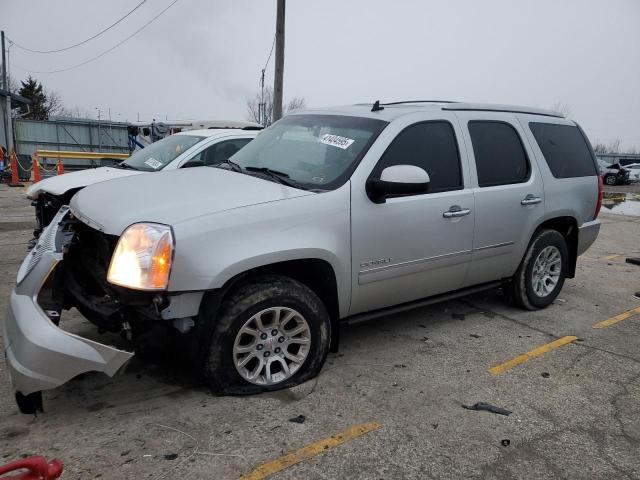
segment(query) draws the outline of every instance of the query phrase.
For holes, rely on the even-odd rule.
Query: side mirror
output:
[[[205,166],[204,162],[202,160],[198,160],[192,159],[185,163],[181,168],[185,168],[196,167]]]
[[[368,179],[366,183],[366,191],[370,199],[375,203],[384,203],[387,197],[394,196],[402,196],[422,194],[427,192],[430,178],[427,172],[423,169],[419,167],[411,165],[395,165],[385,168],[382,172],[380,179]]]

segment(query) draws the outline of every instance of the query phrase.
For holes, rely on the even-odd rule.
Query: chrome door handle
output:
[[[538,204],[542,202],[542,199],[531,194],[529,194],[519,203],[524,206]]]
[[[450,207],[451,208],[447,211],[443,212],[443,217],[446,218],[452,218],[465,216],[469,214],[470,214],[471,210],[470,209],[462,208],[457,205],[455,205]]]

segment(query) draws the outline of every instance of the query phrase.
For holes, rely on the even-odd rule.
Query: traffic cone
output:
[[[61,175],[64,174],[64,166],[62,161],[59,157],[58,159],[57,164],[57,175]]]
[[[41,176],[40,171],[39,162],[37,153],[33,153],[35,154],[32,154],[32,166],[34,179],[34,183],[37,182],[41,181]]]
[[[9,185],[11,187],[21,187],[24,185],[19,183],[18,168],[18,164],[17,157],[14,150],[10,155],[11,167],[11,181]]]

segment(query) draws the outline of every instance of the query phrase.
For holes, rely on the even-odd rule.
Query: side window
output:
[[[249,138],[243,138],[223,141],[212,145],[200,152],[190,159],[187,163],[196,162],[200,165],[210,166],[215,165],[223,161],[228,159],[253,139]]]
[[[485,187],[520,183],[524,182],[529,178],[530,170],[529,162],[520,137],[514,127],[506,122],[494,121],[469,121],[468,127],[474,151],[479,187]]]
[[[595,164],[591,151],[582,133],[576,126],[531,122],[529,126],[535,138],[552,173],[555,178],[564,178],[590,176],[597,175]]]
[[[371,174],[371,178],[379,178],[385,168],[395,165],[414,165],[422,168],[430,175],[430,180],[428,193],[440,192],[459,189],[463,189],[460,160],[455,133],[450,123],[446,121],[430,121],[415,124],[408,127],[398,134],[381,158]]]

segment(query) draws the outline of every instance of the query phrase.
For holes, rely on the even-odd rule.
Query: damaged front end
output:
[[[62,312],[74,307],[101,332],[120,332],[126,339],[135,341],[136,350],[159,330],[188,325],[182,315],[197,311],[201,295],[188,295],[171,305],[172,300],[166,292],[149,292],[132,290],[109,284],[106,280],[109,261],[118,239],[94,229],[74,217],[67,206],[63,206],[44,230],[19,269],[16,287],[12,293],[4,326],[4,339],[7,363],[19,406],[23,413],[32,413],[41,407],[40,391],[57,387],[83,372],[98,371],[112,376],[132,358],[133,352],[109,346],[64,330],[59,326]]]

